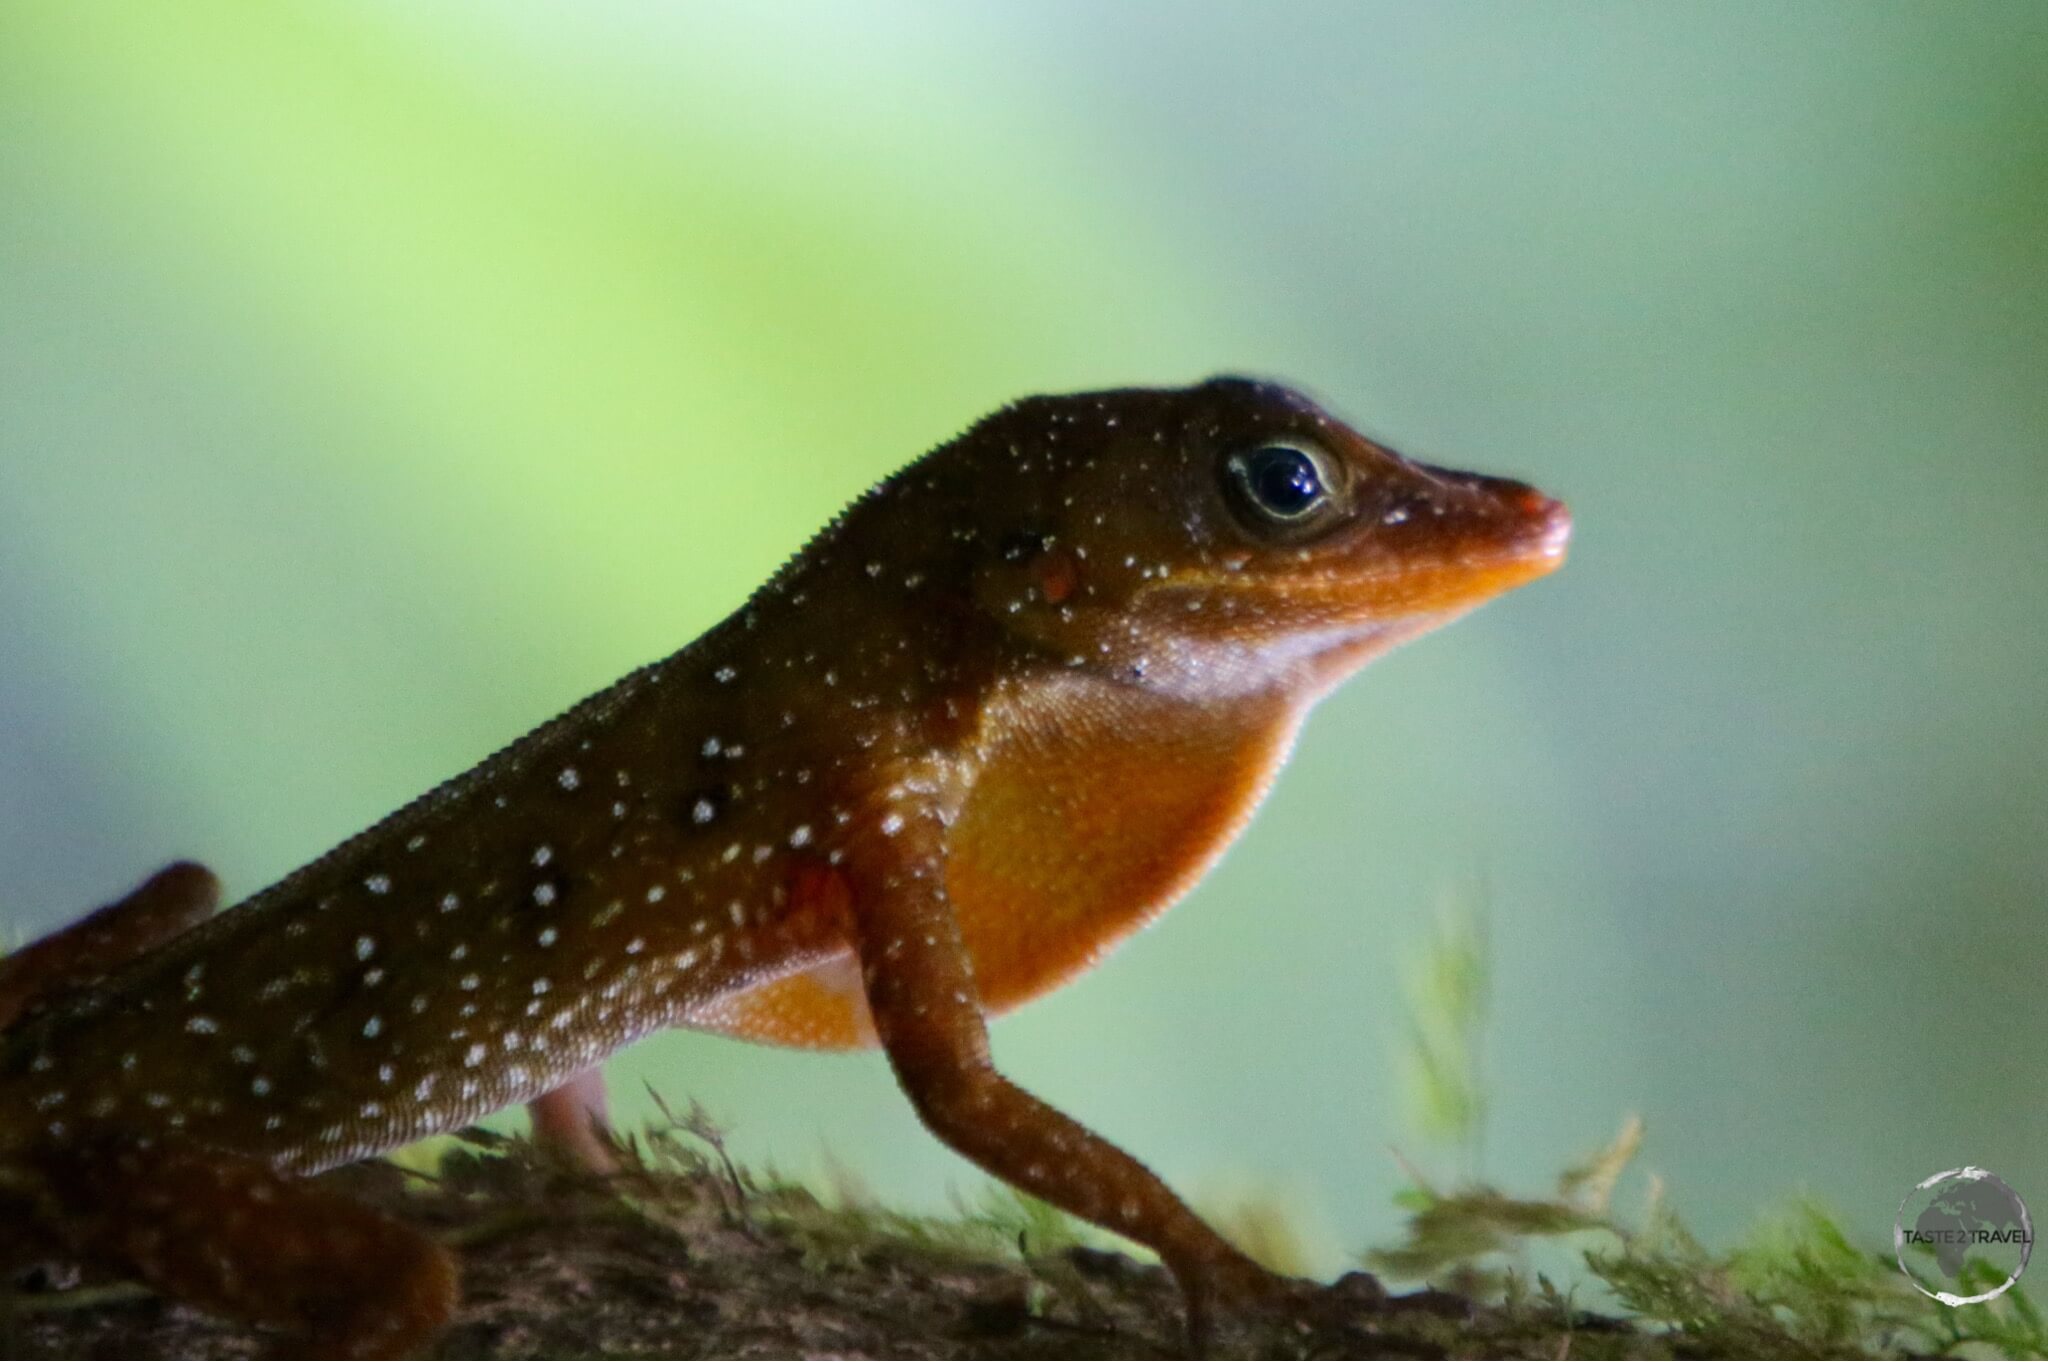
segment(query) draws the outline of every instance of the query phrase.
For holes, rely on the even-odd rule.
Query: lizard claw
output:
[[[1191,1356],[1206,1357],[1214,1354],[1219,1313],[1260,1312],[1295,1309],[1307,1304],[1318,1290],[1315,1283],[1276,1273],[1240,1254],[1235,1254],[1177,1274],[1183,1285]]]

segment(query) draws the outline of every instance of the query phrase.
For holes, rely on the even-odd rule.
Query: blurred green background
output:
[[[1403,1077],[1404,983],[1444,900],[1486,904],[1495,976],[1482,1173],[1533,1191],[1637,1109],[1672,1200],[1712,1240],[1803,1187],[1876,1245],[1913,1181],[1973,1161],[2048,1206],[2048,123],[2048,8],[2040,5],[1017,5],[15,4],[0,9],[0,922],[17,939],[104,900],[174,854],[204,857],[247,893],[727,612],[850,495],[1002,401],[1027,393],[1255,372],[1288,378],[1415,456],[1525,476],[1572,502],[1580,533],[1565,572],[1374,668],[1325,705],[1251,833],[1190,901],[1088,978],[997,1027],[998,1062],[1213,1205],[1256,1194],[1293,1208],[1321,1265],[1394,1232],[1392,1143],[1439,1171],[1460,1162],[1416,1133]],[[932,1207],[975,1177],[921,1133],[878,1059],[808,1056],[685,1035],[644,1044],[613,1067],[631,1109],[643,1078],[726,1118],[741,1156],[814,1176],[836,1159],[896,1200]]]

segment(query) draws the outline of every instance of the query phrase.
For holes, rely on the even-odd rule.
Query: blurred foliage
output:
[[[1404,984],[1408,1005],[1407,1038],[1397,1054],[1405,1082],[1410,1122],[1427,1141],[1460,1149],[1467,1162],[1467,1172],[1475,1171],[1482,1154],[1486,1113],[1483,1041],[1489,1016],[1491,960],[1487,938],[1484,895],[1446,895],[1440,898],[1433,933],[1409,963]]]

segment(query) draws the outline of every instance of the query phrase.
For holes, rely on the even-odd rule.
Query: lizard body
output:
[[[209,918],[213,882],[194,866],[174,866],[121,905],[0,963],[0,1203],[45,1238],[208,1307],[283,1324],[341,1352],[403,1352],[432,1335],[454,1303],[453,1261],[418,1232],[295,1181],[527,1100],[571,1144],[596,1063],[640,1035],[679,1024],[809,1048],[883,1045],[907,1094],[938,1137],[1008,1182],[1157,1249],[1185,1287],[1193,1315],[1272,1280],[1207,1228],[1145,1167],[994,1071],[983,1021],[1066,980],[1190,888],[1252,814],[1311,704],[1374,655],[1560,563],[1569,526],[1561,505],[1522,485],[1401,460],[1281,386],[1222,378],[1189,390],[1128,390],[1017,402],[875,487],[729,618],[237,907]]]

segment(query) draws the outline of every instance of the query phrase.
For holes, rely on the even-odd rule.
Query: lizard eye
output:
[[[1225,462],[1226,492],[1247,527],[1265,537],[1278,533],[1289,538],[1318,527],[1335,504],[1327,455],[1307,445],[1271,443],[1233,454]]]

